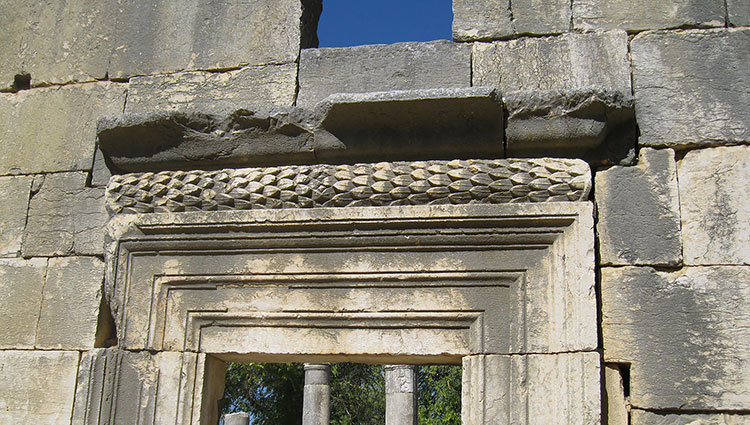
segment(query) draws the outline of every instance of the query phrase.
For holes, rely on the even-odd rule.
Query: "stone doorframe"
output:
[[[593,214],[590,202],[537,203],[434,205],[179,212],[156,214],[115,214],[109,224],[107,292],[117,330],[118,348],[95,350],[83,358],[74,415],[75,423],[216,423],[216,401],[223,392],[224,361],[323,362],[353,361],[388,364],[463,363],[462,423],[467,424],[600,423],[600,389],[593,245]]]

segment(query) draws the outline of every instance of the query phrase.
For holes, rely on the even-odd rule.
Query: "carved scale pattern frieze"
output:
[[[470,160],[391,162],[345,165],[309,165],[199,171],[170,171],[127,174],[112,176],[107,191],[107,207],[111,214],[286,208],[340,207],[444,204],[540,202],[578,201],[587,199],[591,183],[588,165],[581,160],[551,159],[501,159],[497,160]]]

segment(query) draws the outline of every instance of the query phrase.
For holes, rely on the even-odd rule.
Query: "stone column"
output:
[[[304,364],[305,376],[304,394],[303,405],[303,425],[329,425],[330,403],[330,387],[329,383],[330,369],[330,364]]]
[[[386,425],[416,425],[418,416],[417,405],[416,376],[416,366],[412,365],[389,365],[384,367],[385,371],[386,415]]]
[[[237,413],[233,413],[224,415],[224,425],[249,425],[249,414],[245,412],[239,412]]]

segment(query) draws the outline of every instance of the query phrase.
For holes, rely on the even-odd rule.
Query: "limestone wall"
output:
[[[506,113],[505,142],[492,155],[584,157],[593,166],[597,251],[597,295],[600,300],[600,349],[605,366],[604,420],[619,425],[629,416],[632,424],[750,424],[750,203],[746,188],[750,175],[750,0],[454,0],[453,41],[312,50],[318,6],[314,0],[189,1],[81,0],[6,0],[0,13],[0,221],[0,423],[80,423],[85,420],[74,414],[82,378],[100,348],[114,345],[110,309],[104,297],[105,188],[112,168],[97,148],[97,120],[106,115],[160,111],[189,111],[223,115],[237,108],[262,111],[295,106],[309,110],[330,94],[482,86],[498,87]],[[598,93],[602,109],[581,114],[580,93]],[[427,146],[422,159],[435,159]]]

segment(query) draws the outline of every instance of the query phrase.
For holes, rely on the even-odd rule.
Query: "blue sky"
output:
[[[321,47],[341,47],[368,44],[388,44],[403,41],[427,41],[441,39],[451,39],[451,27],[452,19],[451,0],[323,0],[323,12],[319,21],[318,32]]]

